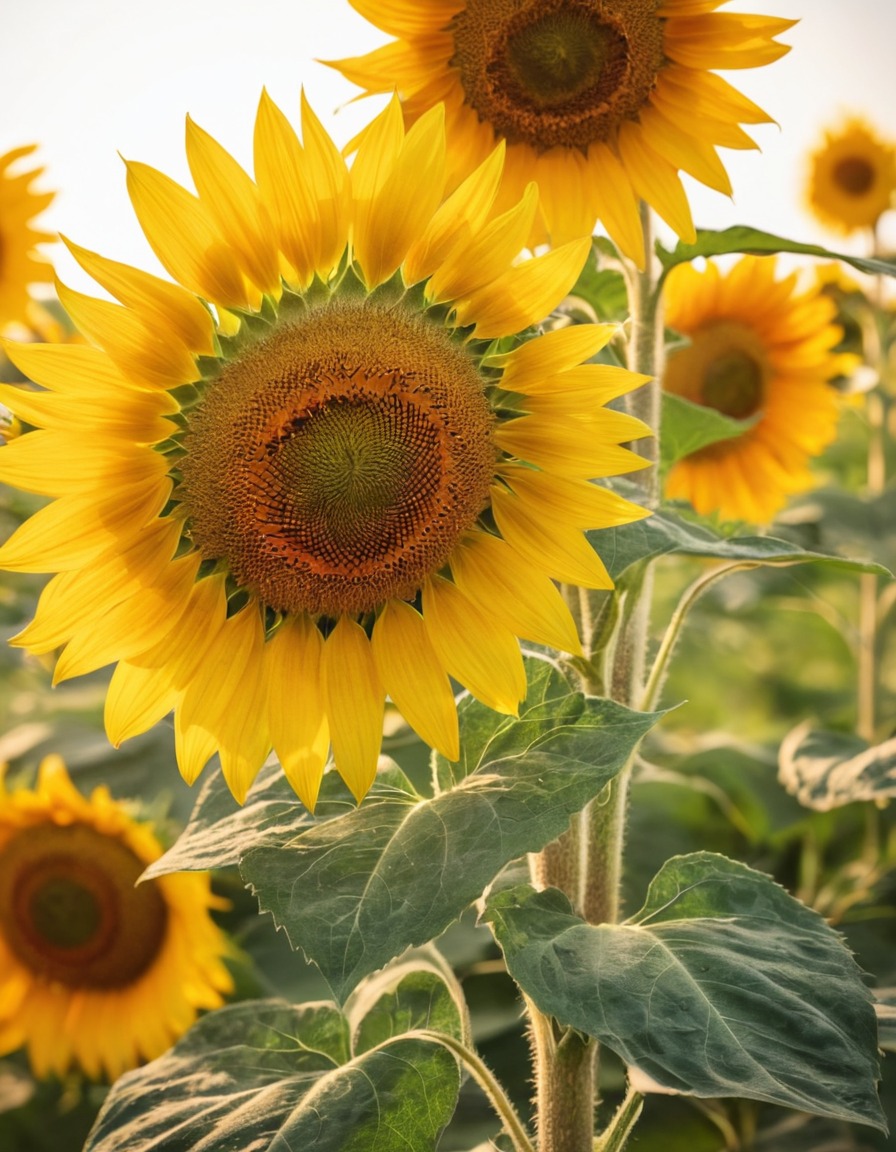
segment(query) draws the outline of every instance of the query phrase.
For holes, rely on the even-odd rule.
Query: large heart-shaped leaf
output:
[[[641,1073],[668,1089],[701,1097],[733,1096],[771,1102],[814,1113],[886,1128],[875,1090],[878,1073],[875,1017],[870,995],[846,945],[818,914],[801,904],[768,877],[721,856],[701,852],[668,861],[651,884],[644,907],[623,925],[590,925],[574,914],[565,896],[554,888],[536,893],[526,885],[494,894],[486,910],[514,978],[542,1012],[601,1040]]]
[[[257,1152],[290,1148],[310,1152],[392,1152],[399,1147],[410,1152],[432,1152],[454,1109],[460,1084],[456,1061],[441,1044],[401,1035],[371,1050],[352,1056],[348,1022],[334,1004],[318,1003],[295,1007],[275,1000],[234,1004],[202,1018],[168,1054],[116,1081],[85,1147],[85,1152],[219,1152],[226,1148]]]
[[[583,696],[555,666],[544,660],[528,660],[530,691],[517,719],[501,716],[468,697],[460,705],[463,757],[454,774],[441,772],[446,789],[428,800],[403,792],[368,797],[357,810],[316,825],[278,844],[264,843],[242,855],[240,872],[292,943],[317,964],[340,1001],[365,977],[411,946],[432,941],[476,899],[510,861],[539,850],[566,830],[572,815],[582,809],[619,772],[657,715],[633,712],[610,701]]]
[[[818,811],[826,811],[856,801],[886,801],[896,796],[896,737],[871,747],[865,740],[849,733],[814,730],[808,722],[791,731],[782,743],[779,756],[779,780],[804,805]]]

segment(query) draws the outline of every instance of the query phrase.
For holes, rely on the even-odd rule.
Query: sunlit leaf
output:
[[[896,796],[896,737],[876,746],[850,733],[815,730],[806,722],[793,729],[782,742],[779,755],[779,778],[784,787],[805,806],[820,811],[827,811],[855,801],[886,801]]]
[[[835,252],[820,246],[789,240],[764,231],[744,226],[733,226],[721,231],[698,229],[696,242],[692,244],[679,243],[670,251],[657,244],[656,248],[659,259],[666,271],[678,264],[689,262],[699,257],[708,257],[738,253],[761,255],[784,253],[812,256],[827,260],[838,260],[849,264],[860,271],[870,274],[896,275],[896,262]]]
[[[718,855],[698,853],[669,860],[652,882],[644,907],[622,925],[589,925],[573,913],[565,896],[553,888],[537,893],[525,886],[497,893],[489,899],[486,917],[492,922],[512,975],[541,1011],[604,1042],[629,1064],[666,1089],[701,1097],[733,1096],[771,1102],[813,1113],[885,1127],[875,1088],[878,1077],[876,1024],[871,998],[848,948],[822,917],[797,901],[767,876]]]
[[[266,843],[247,852],[240,861],[242,875],[291,942],[318,965],[337,998],[343,999],[362,979],[411,946],[432,941],[474,901],[509,862],[539,849],[565,831],[573,814],[583,808],[619,772],[657,716],[633,712],[609,701],[582,696],[559,670],[545,660],[528,661],[530,690],[518,720],[497,714],[469,697],[460,703],[463,757],[460,764],[441,774],[446,789],[429,800],[402,793],[368,796],[356,811],[317,824],[278,844]]]
[[[85,1152],[217,1152],[227,1149],[257,1152],[292,1148],[306,1152],[392,1152],[399,1147],[410,1152],[432,1152],[454,1109],[459,1088],[459,1073],[454,1059],[442,1046],[419,1039],[397,1037],[375,1050],[352,1056],[348,1022],[333,1004],[317,1003],[295,1007],[276,1000],[234,1004],[204,1017],[167,1055],[120,1078],[114,1085],[85,1148]]]
[[[761,419],[761,412],[742,420],[735,419],[711,407],[697,404],[672,393],[664,392],[662,398],[662,431],[660,441],[660,467],[664,472],[677,461],[711,444],[741,436]]]

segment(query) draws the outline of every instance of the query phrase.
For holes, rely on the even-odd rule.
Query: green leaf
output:
[[[304,808],[286,779],[277,761],[263,766],[242,807],[237,804],[219,771],[210,775],[202,787],[187,825],[175,844],[145,871],[144,879],[180,871],[193,871],[235,866],[248,850],[262,843],[276,843],[320,822],[354,810],[355,802],[338,775],[331,771],[324,776],[315,815]],[[370,795],[390,794],[396,790],[416,798],[413,789],[399,769],[394,765],[379,774]]]
[[[432,1152],[454,1109],[459,1088],[459,1073],[453,1057],[441,1046],[418,1039],[398,1038],[373,1051],[351,1057],[347,1021],[333,1004],[320,1003],[294,1007],[274,1000],[232,1004],[201,1019],[168,1054],[116,1081],[85,1147],[85,1152],[220,1152],[226,1148],[257,1152],[290,1148],[310,1152]]]
[[[663,472],[667,471],[675,462],[711,444],[741,436],[759,421],[762,413],[757,413],[746,419],[740,420],[727,416],[713,408],[695,403],[671,393],[664,392],[662,396],[662,428],[660,442],[661,455],[660,466]]]
[[[880,745],[870,746],[867,741],[848,733],[814,730],[806,722],[791,731],[781,744],[779,756],[779,778],[784,787],[804,805],[817,811],[828,811],[852,802],[886,800],[896,796],[896,737]]]
[[[355,1052],[364,1052],[400,1035],[416,1030],[431,1030],[452,1036],[462,1043],[467,1042],[469,1029],[462,1013],[465,1009],[455,996],[443,975],[416,957],[407,963],[391,966],[364,981],[346,1008],[346,1016],[354,1023],[353,1044]]]
[[[739,225],[720,231],[697,229],[697,241],[692,244],[679,243],[671,252],[657,243],[656,249],[659,258],[666,272],[677,264],[689,262],[699,257],[708,257],[738,253],[761,255],[788,253],[817,257],[828,260],[842,261],[867,274],[896,275],[896,262],[862,257],[830,251],[820,246],[793,241],[759,230]]]
[[[427,801],[405,794],[368,797],[357,810],[315,826],[281,843],[253,848],[241,859],[241,874],[293,944],[318,965],[336,997],[342,1001],[361,979],[410,947],[432,941],[474,901],[511,860],[540,849],[567,829],[571,815],[583,808],[619,772],[657,716],[632,712],[609,701],[585,697],[547,660],[528,660],[530,689],[518,720],[499,715],[468,697],[459,706],[463,754],[454,785]]]
[[[525,886],[497,893],[489,900],[487,912],[514,978],[542,1012],[599,1039],[639,1071],[667,1089],[700,1097],[734,1096],[774,1103],[822,1115],[886,1128],[874,1087],[878,1074],[875,1018],[870,995],[847,947],[825,921],[766,876],[718,855],[698,853],[669,860],[652,882],[644,907],[624,924],[593,926],[576,917],[564,895],[553,888],[537,893]]]
[[[725,537],[717,534],[709,526],[685,519],[670,508],[661,508],[645,519],[616,528],[601,529],[588,533],[589,537],[615,581],[632,565],[645,560],[654,560],[665,554],[682,554],[742,562],[746,565],[784,565],[811,562],[849,571],[867,571],[886,576],[891,574],[880,565],[806,550],[791,542],[768,536]]]

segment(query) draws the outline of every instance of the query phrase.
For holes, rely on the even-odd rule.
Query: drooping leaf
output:
[[[565,896],[554,888],[538,893],[524,886],[494,894],[486,910],[514,978],[541,1011],[604,1042],[629,1064],[665,1088],[700,1097],[733,1096],[775,1103],[822,1115],[886,1128],[875,1089],[878,1072],[875,1018],[870,995],[848,948],[820,916],[794,899],[770,878],[739,863],[705,852],[669,860],[652,882],[644,907],[622,925],[588,925],[573,913]]]
[[[711,407],[694,403],[673,393],[664,392],[662,398],[662,431],[660,441],[660,468],[664,473],[677,461],[711,444],[741,436],[759,421],[761,412],[745,419],[734,419]]]
[[[315,815],[308,812],[298,799],[276,761],[262,767],[242,806],[235,801],[220,772],[212,773],[202,786],[188,823],[175,844],[146,870],[144,877],[149,878],[179,871],[197,871],[236,865],[249,849],[262,843],[276,843],[320,822],[355,809],[355,801],[337,774],[331,771],[324,776]],[[371,795],[388,795],[395,791],[414,796],[413,789],[396,765],[378,774]]]
[[[349,1025],[334,1004],[320,1003],[293,1006],[275,1000],[234,1004],[203,1017],[167,1055],[122,1077],[114,1084],[85,1148],[85,1152],[217,1152],[228,1149],[252,1152],[293,1148],[308,1152],[393,1152],[397,1147],[413,1152],[432,1152],[455,1107],[460,1078],[455,1060],[442,1046],[419,1039],[397,1037],[375,1050],[352,1056],[349,1046]]]
[[[468,1039],[469,1029],[465,1019],[466,1007],[455,996],[442,974],[415,956],[405,964],[390,966],[364,981],[346,1007],[346,1015],[353,1024],[353,1047],[356,1052],[364,1052],[393,1038],[415,1030],[433,1030],[453,1037],[462,1043]]]
[[[896,737],[876,746],[870,746],[867,741],[849,733],[814,730],[807,721],[791,731],[781,744],[779,756],[779,778],[784,787],[804,805],[817,811],[827,811],[855,801],[888,800],[896,796]]]
[[[474,901],[509,862],[541,848],[566,830],[571,816],[582,809],[619,772],[657,715],[636,713],[606,700],[583,697],[560,671],[546,660],[528,660],[530,690],[518,719],[501,716],[468,697],[460,705],[463,756],[455,775],[442,772],[444,790],[429,800],[402,793],[369,796],[357,810],[316,825],[277,844],[267,843],[248,851],[241,859],[241,874],[293,944],[317,964],[340,1001],[365,977],[411,946],[432,941]]]
[[[760,255],[770,255],[778,253],[789,253],[845,262],[863,272],[873,275],[881,274],[891,276],[896,275],[896,262],[834,252],[820,246],[793,241],[747,226],[738,225],[719,231],[698,229],[696,242],[692,244],[679,243],[670,251],[657,244],[656,251],[662,265],[667,271],[678,264],[689,262],[699,257],[708,257],[738,253]]]
[[[785,565],[801,563],[820,563],[836,569],[874,572],[885,577],[890,573],[880,565],[806,550],[793,543],[770,536],[725,537],[714,532],[710,526],[685,519],[668,506],[659,509],[647,518],[619,527],[592,531],[588,535],[615,581],[634,563],[674,553],[743,562],[750,565]]]

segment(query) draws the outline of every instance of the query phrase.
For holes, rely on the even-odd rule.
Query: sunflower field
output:
[[[212,132],[188,113],[183,154],[166,138],[161,166],[123,154],[121,188],[146,255],[133,261],[109,244],[69,235],[50,144],[37,143],[23,101],[5,127],[0,177],[0,1152],[885,1152],[896,1111],[896,593],[896,142],[871,104],[814,123],[814,145],[788,152],[818,243],[743,222],[731,203],[723,227],[701,227],[698,194],[737,198],[733,173],[777,123],[787,151],[787,96],[766,111],[746,93],[793,52],[814,14],[748,14],[710,0],[303,0],[298,19],[357,20],[372,48],[314,62],[350,90],[355,127],[343,132],[297,43],[290,104],[270,92],[250,31],[227,58],[258,79],[251,116]],[[225,92],[210,42],[196,74],[156,71],[167,85]]]

